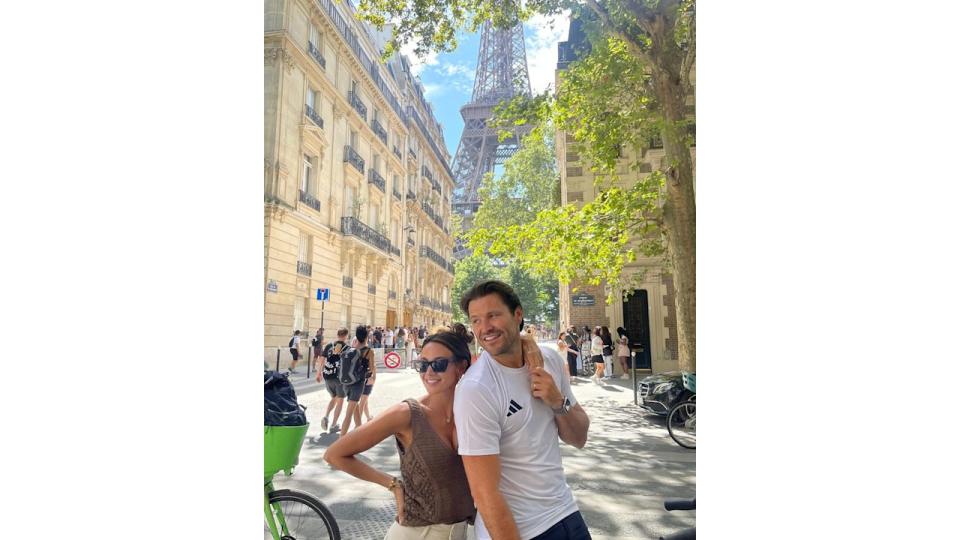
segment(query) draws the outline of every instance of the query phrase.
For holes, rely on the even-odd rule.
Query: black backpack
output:
[[[326,357],[322,372],[324,378],[330,379],[339,377],[339,370],[341,359],[341,355],[347,347],[345,343],[341,341],[336,341],[326,347],[324,356]]]
[[[295,391],[288,378],[288,374],[275,371],[264,371],[264,426],[297,426],[306,424],[305,407],[298,404]]]
[[[348,347],[341,352],[340,359],[340,367],[339,378],[341,383],[348,386],[364,380],[366,374],[367,368],[364,361],[366,353],[370,348],[364,346],[359,349],[352,347]]]
[[[294,346],[294,337],[291,337],[290,342],[289,340],[288,346],[289,348],[293,348]]]

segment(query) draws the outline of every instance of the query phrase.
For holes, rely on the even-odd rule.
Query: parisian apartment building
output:
[[[581,283],[559,284],[560,325],[573,325],[582,331],[583,327],[608,326],[613,337],[617,338],[616,328],[623,327],[629,336],[637,368],[642,372],[660,373],[679,370],[676,312],[672,278],[661,259],[638,255],[635,261],[625,265],[622,272],[622,281],[634,277],[640,278],[638,285],[629,291],[614,291],[614,302],[606,304],[607,288],[605,284],[592,285]],[[574,204],[580,206],[595,199],[603,188],[597,186],[590,165],[579,156],[574,136],[559,130],[556,135],[556,151],[561,184],[561,204]],[[635,162],[637,157],[631,149],[624,147],[617,168],[619,186],[627,187],[661,166],[664,156],[663,143],[655,138],[641,152],[642,163],[638,170],[630,170],[630,164]],[[559,86],[563,71],[586,46],[586,37],[578,19],[571,22],[567,41],[558,43],[558,61],[555,84]],[[621,375],[621,369],[618,362],[614,362],[615,375]],[[693,95],[688,100],[688,110],[693,114]],[[692,147],[693,158],[695,171],[695,147]]]
[[[265,361],[278,347],[285,348],[295,329],[311,337],[322,324],[328,339],[338,326],[435,326],[452,322],[451,292],[453,280],[451,218],[452,175],[443,134],[409,61],[397,53],[385,64],[380,57],[391,29],[380,31],[357,20],[350,0],[266,0],[264,54],[264,329]]]

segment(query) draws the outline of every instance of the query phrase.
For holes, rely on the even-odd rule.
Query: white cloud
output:
[[[429,100],[431,100],[443,94],[444,86],[440,84],[423,83],[424,96]]]
[[[414,52],[417,44],[415,41],[411,41],[401,47],[400,52],[407,57],[410,63],[413,75],[417,76],[428,66],[433,66],[438,64],[438,52],[428,52],[424,58],[418,58]]]
[[[555,86],[555,75],[557,60],[557,42],[567,40],[569,21],[569,13],[550,17],[539,15],[534,16],[524,25],[525,45],[531,89],[534,94],[541,92],[549,86]]]

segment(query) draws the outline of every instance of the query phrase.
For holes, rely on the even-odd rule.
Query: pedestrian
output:
[[[574,397],[569,382],[563,375],[564,361],[555,351],[520,337],[523,319],[523,310],[518,296],[510,286],[498,281],[483,281],[472,288],[460,299],[460,308],[468,315],[473,330],[485,350],[459,383],[454,398],[454,414],[460,451],[473,496],[477,504],[476,539],[590,539],[590,535],[564,474],[558,440],[582,449],[586,443],[590,419]]]
[[[629,338],[624,327],[618,327],[617,330],[618,336],[616,353],[623,372],[621,379],[628,379],[629,363],[630,352],[629,347]]]
[[[600,336],[602,341],[602,354],[604,366],[604,378],[609,379],[613,378],[613,342],[611,334],[607,326],[601,326],[601,332]]]
[[[321,422],[321,429],[325,432],[328,428],[328,418],[332,410],[334,411],[332,427],[330,433],[339,430],[338,421],[342,410],[343,400],[346,395],[344,387],[339,379],[341,362],[340,355],[347,346],[348,328],[342,327],[337,330],[337,340],[328,344],[322,349],[321,362],[317,369],[317,382],[323,382],[330,396],[330,401]]]
[[[384,345],[386,349],[394,349],[394,343],[395,335],[393,329],[388,327],[384,334]]]
[[[601,380],[604,369],[603,357],[602,353],[603,349],[603,342],[600,336],[601,332],[600,326],[595,326],[590,346],[591,354],[591,359],[594,363],[595,371],[592,378],[595,383],[601,384]]]
[[[369,362],[367,366],[366,375],[364,381],[364,386],[355,415],[355,426],[358,427],[361,425],[361,415],[365,415],[368,422],[372,419],[369,408],[369,397],[372,392],[376,377],[376,362]]]
[[[417,344],[417,332],[415,329],[411,328],[407,336],[407,358],[408,364],[412,369],[415,358]]]
[[[426,395],[416,399],[410,398],[389,408],[369,423],[334,442],[324,454],[324,459],[332,466],[357,478],[386,487],[396,498],[397,514],[386,534],[385,540],[436,539],[465,540],[467,536],[467,523],[475,516],[474,504],[461,456],[457,453],[458,445],[456,423],[453,413],[457,383],[470,366],[464,326],[460,325],[459,331],[442,331],[426,338],[422,357],[417,366]],[[398,478],[370,466],[355,456],[380,443],[391,435],[395,438],[399,456],[401,474]]]
[[[399,328],[396,334],[396,348],[403,350],[406,346],[406,332],[403,326]]]
[[[562,332],[558,335],[557,342],[557,350],[561,357],[567,359],[567,368],[564,372],[565,377],[573,384],[577,381],[571,378],[574,376],[570,368],[568,353],[569,346],[566,340],[567,335],[566,332]],[[574,368],[575,366],[575,360],[574,362]]]
[[[287,372],[295,374],[299,372],[296,371],[296,366],[300,356],[299,352],[300,334],[300,330],[296,330],[288,343],[289,350],[292,356],[292,360]]]
[[[577,343],[578,336],[573,332],[573,327],[570,327],[566,332],[562,332],[559,339],[564,343],[565,347],[564,348],[568,365],[568,370],[572,378],[578,376],[578,368],[577,361],[579,353],[579,349]]]
[[[318,361],[322,354],[323,350],[323,328],[318,328],[316,335],[311,340],[313,364],[315,370],[319,369]]]
[[[383,334],[379,326],[374,329],[373,335],[373,339],[372,348],[382,348],[382,340]]]
[[[357,408],[365,387],[366,381],[365,377],[361,377],[358,381],[352,384],[344,386],[347,402],[347,408],[342,430],[342,434],[346,435],[350,429],[351,422],[355,417],[359,417]],[[367,340],[369,336],[368,327],[361,325],[356,328],[355,340],[357,344],[354,348],[358,350],[362,367],[361,373],[365,373],[372,368],[375,369],[374,354],[372,350],[367,346]],[[341,356],[341,371],[343,367],[343,359]]]

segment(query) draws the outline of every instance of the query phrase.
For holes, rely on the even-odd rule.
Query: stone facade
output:
[[[386,65],[378,59],[387,35],[356,21],[350,4],[324,0],[269,0],[265,1],[264,82],[264,359],[270,361],[279,346],[283,362],[290,358],[285,348],[294,329],[312,336],[322,321],[328,338],[337,326],[448,324],[452,319],[450,292],[453,283],[450,197],[454,188],[442,132],[406,59],[396,56]],[[330,300],[322,303],[315,298],[319,288],[330,288]]]

